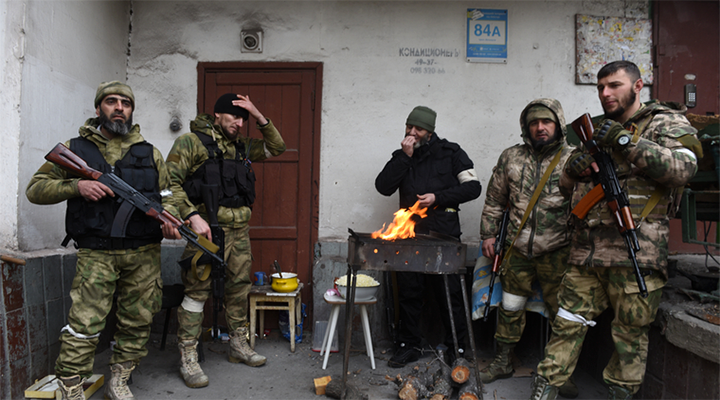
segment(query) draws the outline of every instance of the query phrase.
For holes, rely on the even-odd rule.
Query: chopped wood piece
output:
[[[478,384],[474,374],[471,370],[467,380],[460,388],[458,394],[458,400],[478,400],[482,399],[482,388],[478,386]]]
[[[323,376],[325,377],[316,378],[314,379],[314,383],[316,395],[320,395],[325,394],[327,384],[331,381],[331,377],[329,376]]]
[[[471,375],[473,366],[466,360],[464,358],[460,357],[453,362],[453,367],[451,373],[451,377],[453,381],[459,384],[463,384],[468,380],[470,375]]]

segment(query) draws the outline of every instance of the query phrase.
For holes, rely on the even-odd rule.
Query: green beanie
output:
[[[428,107],[422,106],[416,106],[412,111],[407,118],[406,125],[411,125],[416,126],[420,128],[425,129],[430,132],[434,132],[435,130],[436,112]]]
[[[543,105],[535,105],[528,109],[526,116],[526,124],[530,125],[529,124],[533,121],[540,119],[548,119],[554,121],[557,125],[558,119],[554,112],[545,106]]]
[[[129,98],[131,103],[134,111],[135,106],[135,102],[134,95],[131,88],[127,85],[118,81],[111,81],[109,82],[103,82],[99,85],[96,93],[94,105],[96,109],[105,97],[111,94],[116,94],[124,96]]]

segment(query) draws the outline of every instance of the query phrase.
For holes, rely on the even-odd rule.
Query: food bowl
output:
[[[292,292],[298,288],[298,281],[297,274],[294,273],[282,272],[282,276],[277,273],[272,274],[272,282],[271,286],[274,291],[279,292],[285,293]]]
[[[363,274],[358,274],[357,277],[355,293],[355,301],[369,301],[375,296],[380,284],[371,277]],[[347,277],[346,275],[336,280],[337,288],[342,298],[346,298],[347,294],[347,288],[346,283]]]
[[[375,286],[365,287],[356,287],[355,292],[355,302],[369,301],[374,297],[379,287],[379,285]],[[347,294],[347,287],[345,286],[338,285],[337,288],[342,298],[346,298]]]

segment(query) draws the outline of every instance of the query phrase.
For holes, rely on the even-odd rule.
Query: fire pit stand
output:
[[[350,235],[348,239],[348,263],[347,276],[348,288],[345,318],[345,340],[342,382],[342,399],[345,399],[351,337],[352,321],[358,270],[399,271],[414,272],[443,275],[447,305],[448,305],[455,355],[459,358],[457,335],[448,286],[448,274],[459,274],[460,278],[467,326],[473,356],[477,361],[477,354],[464,274],[467,246],[454,237],[433,233],[429,235],[417,235],[413,238],[390,241],[372,238],[370,234],[362,233],[355,233],[352,229],[348,229]],[[475,372],[478,386],[482,391],[482,382],[476,365]]]

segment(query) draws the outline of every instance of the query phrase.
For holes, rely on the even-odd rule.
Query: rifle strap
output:
[[[637,225],[643,222],[645,219],[655,207],[659,202],[661,198],[666,192],[666,188],[662,185],[658,185],[653,192],[650,198],[643,209],[641,213],[640,220]]]
[[[202,275],[199,275],[197,271],[198,267],[197,263],[204,254],[203,250],[198,250],[192,258],[191,264],[192,272],[196,279],[200,281],[204,281],[208,279],[210,275],[211,269],[210,265],[203,265],[203,270]],[[197,239],[198,243],[216,254],[219,249],[218,246],[201,235],[198,235]]]
[[[505,263],[513,249],[514,244],[530,214],[540,196],[541,192],[549,178],[561,159],[564,148],[564,146],[562,146],[553,159],[542,177],[531,198],[522,218],[516,234],[510,246],[503,257],[503,264]]]

